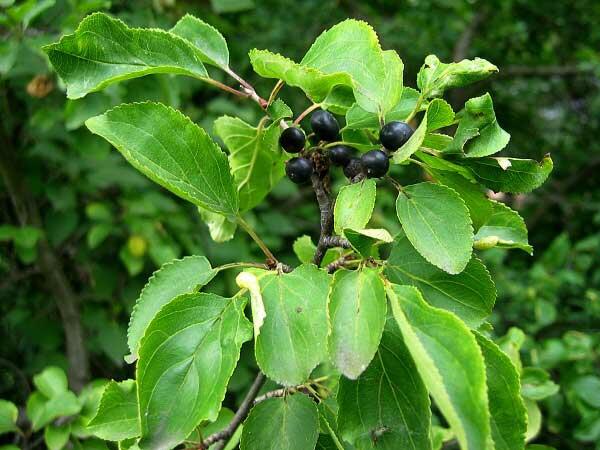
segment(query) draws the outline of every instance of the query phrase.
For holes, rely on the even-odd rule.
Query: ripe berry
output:
[[[389,168],[389,161],[387,155],[381,150],[372,150],[362,155],[361,160],[363,166],[366,172],[368,178],[378,178],[384,176],[387,172]]]
[[[346,166],[355,153],[354,149],[348,146],[344,145],[337,145],[329,148],[329,156],[331,163],[337,166]]]
[[[357,176],[363,171],[363,166],[360,158],[352,157],[349,161],[347,165],[343,169],[343,173],[349,180],[353,180]]]
[[[337,140],[339,133],[339,124],[332,114],[323,110],[319,110],[311,115],[311,126],[312,130],[319,139],[325,141],[333,141]]]
[[[304,132],[300,128],[294,127],[290,127],[282,131],[279,139],[279,143],[284,150],[289,153],[297,153],[301,151],[304,147],[306,139]]]
[[[312,162],[308,159],[303,157],[294,157],[287,161],[286,166],[286,173],[290,180],[297,184],[303,184],[309,181],[311,176],[313,172],[313,166]]]
[[[383,126],[380,132],[380,142],[386,149],[393,152],[406,143],[413,133],[413,129],[409,125],[404,122],[398,121],[392,121]]]

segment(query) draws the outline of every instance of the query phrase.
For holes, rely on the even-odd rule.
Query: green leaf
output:
[[[302,393],[278,398],[271,398],[257,404],[251,411],[244,424],[240,446],[240,450],[309,450],[315,448],[318,436],[318,411],[314,402]]]
[[[463,177],[472,182],[476,181],[475,177],[469,169],[461,165],[437,156],[434,156],[423,151],[419,151],[415,153],[416,157],[426,164],[427,168],[433,169],[437,172],[441,171],[446,172],[454,172],[459,174]]]
[[[214,131],[223,140],[229,151],[229,163],[234,180],[237,186],[240,207],[240,211],[246,211],[258,205],[285,174],[285,166],[284,161],[286,157],[281,150],[278,143],[279,136],[281,131],[277,122],[266,128],[266,119],[261,120],[258,127],[253,127],[238,118],[224,116],[217,119],[214,124]]]
[[[426,169],[434,177],[436,181],[445,186],[452,189],[458,193],[465,203],[468,209],[475,231],[479,230],[490,218],[494,209],[494,202],[488,199],[481,185],[464,177],[461,172],[453,172],[449,170]],[[431,157],[443,161],[439,158]],[[461,166],[457,166],[463,169]]]
[[[329,316],[332,328],[328,341],[330,357],[342,374],[351,379],[356,379],[366,368],[377,351],[385,323],[387,309],[384,286],[378,269],[363,267],[353,271],[340,270],[335,273],[328,299],[329,309]]]
[[[261,299],[256,299],[256,292],[251,303],[254,325],[259,328],[255,333],[255,352],[258,365],[269,378],[283,385],[289,386],[304,383],[315,367],[327,357],[327,336],[328,332],[327,301],[330,277],[326,272],[313,265],[301,265],[290,273],[284,274],[257,270]],[[264,307],[262,312],[258,306]]]
[[[201,218],[206,224],[209,230],[210,235],[212,240],[219,243],[229,241],[234,237],[237,227],[237,223],[229,220],[227,217],[221,214],[213,212],[199,206],[197,208]]]
[[[477,257],[473,256],[463,271],[455,275],[449,274],[427,262],[414,248],[405,237],[400,237],[393,247],[386,266],[386,275],[389,280],[397,284],[411,285],[419,289],[427,302],[433,306],[450,311],[455,314],[472,328],[476,328],[491,314],[496,298],[496,290],[490,275],[485,266]]]
[[[388,113],[393,110],[401,98],[403,87],[403,75],[404,65],[398,54],[393,50],[382,51],[384,68],[384,75],[378,110],[379,109],[381,117],[385,119]]]
[[[495,450],[523,450],[525,443],[525,434],[527,426],[526,419],[526,410],[520,394],[520,384],[518,372],[508,357],[496,344],[479,333],[475,332],[475,336],[483,355],[486,367],[486,375],[490,412],[490,421],[492,436],[495,446]]]
[[[249,53],[250,62],[255,72],[262,77],[267,78],[281,79],[288,85],[302,89],[309,98],[314,102],[322,102],[334,87],[340,85],[352,86],[352,80],[348,74],[344,73],[336,73],[326,74],[312,68],[301,65],[281,55],[265,50],[252,49]]]
[[[293,244],[293,250],[300,262],[306,264],[312,262],[312,260],[316,251],[316,246],[313,242],[310,236],[304,235],[295,240]]]
[[[163,73],[180,74],[202,79],[210,78],[202,62],[206,58],[202,51],[186,40],[167,32],[157,29],[130,28],[123,22],[102,13],[95,13],[85,18],[74,33],[63,37],[59,42],[43,47],[55,69],[67,85],[67,97],[73,99],[80,98],[91,92],[98,91],[113,83],[150,74]]]
[[[26,405],[27,417],[31,420],[33,431],[38,431],[55,419],[59,417],[75,415],[81,410],[81,405],[74,393],[70,391],[66,391],[57,395],[51,399],[49,399],[39,392],[34,392],[29,398]]]
[[[51,450],[59,450],[65,447],[69,440],[71,432],[71,424],[67,423],[59,426],[56,426],[51,424],[46,427],[44,431],[44,440],[48,449]]]
[[[442,95],[446,89],[462,87],[486,78],[493,73],[498,71],[497,67],[490,63],[484,59],[476,58],[472,60],[465,59],[459,62],[446,64],[441,62],[435,55],[430,55],[425,58],[424,64],[421,68],[417,76],[417,84],[422,93],[425,98],[438,97]]]
[[[596,409],[600,409],[600,378],[593,375],[583,375],[578,377],[571,383],[570,387],[577,397],[587,404]]]
[[[449,273],[456,274],[462,272],[471,258],[473,238],[473,231],[467,207],[464,202],[454,190],[446,187],[428,182],[405,186],[398,196],[396,207],[399,220],[410,242],[421,255],[431,263]]]
[[[521,392],[524,397],[533,400],[538,401],[556,394],[559,390],[559,386],[552,381],[548,372],[542,369],[534,367],[528,367],[523,369],[521,376]]]
[[[543,184],[548,177],[553,168],[553,162],[548,154],[539,162],[534,160],[511,158],[496,158],[492,157],[462,161],[464,165],[471,169],[475,176],[482,184],[496,192],[517,193],[527,193],[537,188]]]
[[[201,287],[207,284],[216,275],[216,271],[212,268],[209,261],[203,256],[189,256],[182,259],[170,261],[152,274],[137,300],[132,312],[128,329],[128,344],[130,351],[129,362],[133,362],[137,357],[140,341],[144,335],[147,327],[161,308],[177,296],[186,293],[198,291]]]
[[[379,114],[366,111],[360,107],[356,102],[346,113],[346,124],[345,129],[367,129],[379,130],[381,126],[378,115]],[[386,122],[393,121],[405,121],[414,109],[416,105],[419,96],[419,92],[414,89],[405,86],[402,90],[401,98],[395,106],[386,114],[385,118]]]
[[[169,32],[186,40],[199,50],[199,54],[202,62],[227,70],[229,63],[229,51],[225,39],[217,29],[190,14],[185,14],[175,25]]]
[[[431,149],[438,151],[444,150],[452,141],[452,137],[445,134],[439,133],[427,133],[420,147]]]
[[[395,450],[431,450],[430,437],[431,416],[429,396],[395,322],[390,318],[386,323],[379,348],[372,362],[363,374],[355,382],[341,377],[337,398],[340,406],[337,423],[339,430],[344,439],[360,449]]]
[[[506,248],[518,248],[523,250],[530,254],[533,254],[533,248],[528,242],[528,232],[524,221],[518,213],[502,203],[491,200],[487,200],[492,206],[492,213],[478,231],[475,236],[475,246],[479,242],[493,240],[497,247]]]
[[[535,401],[525,398],[524,401],[527,413],[527,422],[526,441],[528,442],[537,436],[541,429],[542,419],[542,415],[538,405]]]
[[[225,299],[214,294],[193,293],[180,295],[162,308],[149,325],[141,342],[136,375],[142,438],[140,442],[140,448],[149,449],[171,448],[183,441],[202,420],[214,421],[217,417],[225,394],[227,385],[239,358],[241,345],[252,337],[252,326],[244,316],[245,298]]]
[[[345,228],[358,229],[364,228],[370,219],[373,211],[376,195],[376,182],[372,179],[366,179],[356,183],[347,185],[342,187],[339,192],[334,207],[334,228],[336,233],[341,234]]]
[[[269,116],[273,122],[279,122],[281,119],[293,117],[293,112],[289,106],[284,102],[280,99],[277,99],[267,107],[267,112]]]
[[[99,223],[92,226],[89,230],[87,234],[87,244],[89,248],[94,249],[98,247],[114,230],[114,225],[111,223]]]
[[[136,385],[134,380],[126,380],[121,382],[112,381],[106,385],[101,398],[99,406],[95,415],[88,423],[86,429],[94,435],[104,440],[113,441],[119,441],[140,436],[140,426],[138,414],[138,406],[136,390]]]
[[[412,356],[418,371],[432,397],[454,432],[461,448],[465,450],[481,450],[491,448],[490,419],[486,389],[485,367],[481,352],[474,337],[464,323],[451,313],[428,305],[416,288],[408,286],[390,285],[387,290],[394,316],[400,328],[405,342]]]
[[[14,39],[7,39],[0,42],[0,75],[7,75],[14,65],[17,60],[20,48],[20,42]]]
[[[389,243],[393,242],[393,238],[387,230],[383,229],[364,229],[360,230],[344,229],[343,233],[346,238],[354,250],[364,257],[372,256],[373,247],[378,244],[383,243]]]
[[[486,93],[485,95],[468,100],[465,104],[464,108],[459,114],[460,121],[451,145],[443,151],[448,152],[464,152],[467,157],[482,157],[494,154],[505,148],[510,139],[510,135],[500,127],[496,119],[492,100],[490,94]]]
[[[385,59],[376,32],[365,22],[349,19],[335,25],[321,34],[312,45],[303,58],[300,64],[326,74],[348,74],[351,78],[351,83],[357,103],[366,111],[375,112],[385,111],[390,101],[393,106],[400,97],[401,91],[392,87],[394,80],[402,69],[400,58],[389,53]],[[389,71],[390,79],[386,81],[386,71]],[[392,98],[386,99],[389,94]],[[400,79],[395,81],[400,84]]]
[[[86,125],[92,132],[101,136],[115,146],[132,165],[152,180],[184,199],[217,213],[233,216],[238,213],[238,199],[234,184],[225,155],[208,134],[180,112],[158,103],[123,104],[101,115],[87,120]]]
[[[37,389],[47,398],[51,399],[68,391],[68,382],[67,377],[63,369],[53,366],[51,366],[44,369],[41,373],[37,374],[33,377],[33,382]]]
[[[18,409],[12,402],[5,400],[0,399],[0,435],[7,433],[13,432],[18,430],[16,423],[18,416]]]
[[[30,23],[44,11],[54,6],[56,0],[27,0],[17,5],[10,8],[7,12],[10,17],[16,22],[21,22],[23,29],[27,29]]]
[[[450,125],[454,122],[454,112],[449,103],[441,99],[434,99],[429,105],[426,112],[427,124],[427,132],[431,132]]]

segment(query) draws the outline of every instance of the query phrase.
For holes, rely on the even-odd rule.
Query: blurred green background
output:
[[[532,194],[502,197],[526,219],[535,256],[491,250],[483,255],[500,292],[492,321],[497,337],[518,326],[526,335],[520,355],[527,364],[549,370],[561,391],[542,402],[543,427],[537,441],[563,449],[600,449],[600,145],[600,3],[596,0],[550,1],[519,0],[303,1],[216,0],[210,1],[152,0],[112,1],[100,0],[0,1],[0,317],[0,396],[23,405],[29,393],[29,378],[50,364],[69,368],[64,334],[84,345],[89,358],[82,373],[92,378],[123,379],[133,374],[122,358],[127,352],[125,332],[131,307],[151,272],[168,260],[190,254],[206,254],[214,265],[239,260],[258,260],[261,254],[241,233],[225,244],[214,244],[194,208],[157,187],[131,168],[106,142],[90,134],[83,125],[85,119],[122,102],[157,100],[180,109],[210,132],[214,119],[223,114],[236,115],[256,124],[260,111],[253,105],[184,77],[152,76],[129,81],[76,101],[66,100],[63,88],[39,48],[72,31],[84,16],[96,10],[106,10],[133,26],[169,28],[185,13],[192,13],[218,28],[229,42],[232,68],[253,83],[263,96],[268,95],[273,82],[254,77],[246,54],[252,48],[267,48],[298,61],[321,31],[348,17],[366,20],[377,30],[383,47],[396,49],[405,63],[405,85],[415,86],[415,77],[426,55],[434,53],[444,62],[479,56],[499,66],[499,74],[466,90],[456,90],[449,99],[458,111],[466,99],[490,91],[500,124],[513,136],[506,152],[514,157],[539,159],[550,152],[556,167],[546,185]],[[270,246],[288,264],[296,261],[290,247],[300,234],[318,235],[318,214],[312,192],[282,180],[265,204],[252,211],[250,219]],[[235,374],[227,401],[233,405],[252,379],[252,354],[247,352]],[[392,192],[380,193],[375,219],[380,225],[397,232]],[[299,91],[285,88],[281,97],[297,112],[308,105]],[[235,292],[234,273],[218,277],[210,287],[217,292]],[[398,170],[404,180],[419,179],[421,173]]]

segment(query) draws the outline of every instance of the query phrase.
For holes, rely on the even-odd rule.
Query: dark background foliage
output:
[[[567,449],[597,448],[600,440],[600,214],[600,149],[596,141],[600,131],[600,3],[593,0],[558,2],[522,0],[462,1],[438,0],[411,1],[217,0],[203,2],[171,0],[97,1],[60,0],[33,19],[27,29],[10,21],[0,7],[0,107],[1,111],[0,192],[0,395],[22,405],[28,396],[30,376],[51,364],[68,367],[73,377],[122,379],[132,374],[122,358],[127,352],[125,332],[131,307],[149,274],[165,261],[189,254],[206,254],[216,264],[251,259],[256,248],[242,235],[225,244],[213,244],[196,211],[151,183],[127,165],[119,155],[81,126],[86,118],[123,101],[155,99],[179,108],[208,130],[217,116],[232,113],[254,122],[259,112],[252,106],[204,85],[181,78],[156,76],[133,80],[78,101],[66,101],[61,83],[51,71],[39,48],[68,32],[89,12],[103,8],[132,25],[168,28],[187,11],[218,27],[229,43],[232,67],[248,79],[255,82],[246,53],[253,47],[271,49],[298,61],[319,32],[348,17],[365,19],[378,31],[383,47],[396,49],[405,63],[405,84],[414,86],[416,74],[426,54],[435,53],[444,61],[482,56],[498,66],[501,73],[451,97],[457,111],[467,98],[489,91],[494,99],[497,118],[513,138],[506,152],[515,157],[539,159],[550,152],[556,167],[547,184],[534,193],[502,198],[525,217],[536,255],[491,251],[485,256],[500,293],[492,322],[499,337],[514,326],[528,334],[521,355],[528,364],[548,369],[562,390],[542,403],[545,425],[537,441]],[[297,235],[318,233],[317,210],[310,190],[297,189],[284,179],[251,218],[270,246],[292,263],[291,245]],[[235,373],[228,403],[235,407],[236,393],[244,390],[251,379],[251,356]],[[382,200],[374,219],[395,232],[392,192]],[[298,112],[308,105],[298,92],[285,90],[282,97]],[[216,278],[213,289],[230,293],[235,285],[232,276]],[[266,79],[255,86],[265,96],[273,86]],[[423,174],[406,172],[400,175],[408,180]]]

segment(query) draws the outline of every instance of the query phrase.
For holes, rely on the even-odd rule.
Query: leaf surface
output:
[[[408,239],[418,252],[431,263],[445,271],[452,274],[460,273],[464,269],[471,258],[473,239],[473,231],[468,210],[464,202],[455,191],[447,187],[428,182],[407,186],[399,193],[396,205],[398,217]]]
[[[244,315],[245,298],[226,299],[214,294],[192,293],[178,296],[162,308],[149,325],[141,342],[136,374],[141,434],[140,448],[149,449],[171,448],[183,441],[202,420],[215,421],[218,415],[228,382],[238,361],[241,345],[252,337],[252,326]]]
[[[151,74],[162,73],[182,74],[201,79],[207,79],[208,75],[202,62],[204,58],[202,52],[186,40],[162,30],[156,29],[130,28],[123,22],[102,13],[95,13],[85,18],[73,34],[64,36],[58,43],[51,44],[43,48],[55,69],[67,85],[67,96],[72,99],[80,98],[91,92],[98,91],[115,82]]]
[[[140,427],[138,415],[138,407],[135,380],[127,380],[122,382],[111,381],[105,388],[102,395],[98,409],[95,415],[87,424],[86,430],[103,440],[118,441],[136,437],[140,435]]]
[[[208,134],[180,112],[161,104],[149,103],[123,104],[103,114],[87,120],[86,125],[93,133],[103,137],[119,150],[127,161],[149,178],[177,195],[197,205],[218,213],[233,216],[238,213],[238,199],[226,156]]]
[[[140,293],[132,312],[128,329],[128,344],[131,354],[128,361],[133,362],[137,357],[137,353],[140,342],[148,325],[163,306],[179,295],[197,290],[208,283],[216,274],[209,262],[204,256],[189,256],[182,259],[172,261],[163,265],[160,269],[154,272]]]
[[[318,437],[318,411],[314,402],[302,393],[284,397],[267,399],[254,406],[244,424],[240,445],[240,450],[309,450],[315,448]]]
[[[350,184],[342,187],[337,197],[334,208],[334,228],[336,233],[341,234],[345,228],[358,229],[364,228],[370,219],[373,211],[376,195],[376,182],[372,179],[366,179],[356,183]]]
[[[431,416],[429,396],[396,323],[392,319],[388,319],[375,358],[357,380],[354,381],[341,377],[337,399],[340,406],[338,416],[338,428],[343,438],[359,449],[390,450],[402,449],[411,450],[431,450],[430,436]]]
[[[396,242],[392,250],[386,266],[386,275],[389,280],[397,284],[411,285],[419,289],[426,301],[434,307],[445,309],[454,313],[472,328],[477,328],[491,314],[496,298],[496,289],[486,266],[474,255],[461,273],[453,275],[443,271],[428,262],[415,250],[406,237],[401,237]]]
[[[329,338],[329,352],[335,366],[348,378],[355,379],[364,371],[377,351],[385,323],[387,308],[384,286],[378,269],[363,267],[354,271],[344,270],[339,270],[335,273],[329,295],[329,315],[332,329]]]
[[[474,336],[464,324],[450,312],[427,305],[418,290],[411,286],[391,285],[386,288],[394,315],[420,375],[429,392],[454,432],[462,450],[480,450],[494,448],[491,442],[490,419],[487,394],[485,367],[482,355]]]

